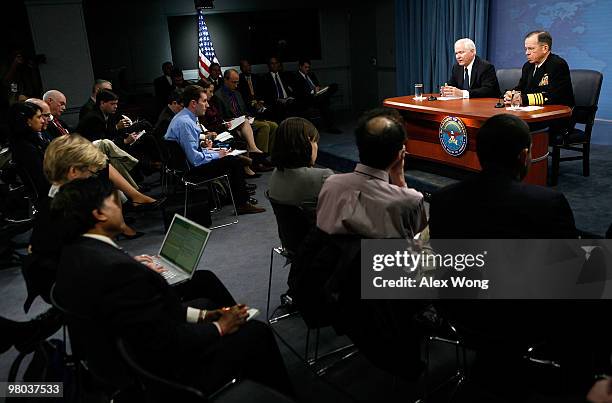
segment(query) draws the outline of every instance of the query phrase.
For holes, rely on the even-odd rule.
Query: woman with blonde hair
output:
[[[54,283],[61,249],[69,229],[62,223],[50,216],[49,210],[50,202],[61,186],[75,179],[89,177],[95,175],[102,180],[110,181],[116,188],[121,190],[126,189],[128,194],[137,197],[139,192],[132,187],[108,164],[106,156],[88,140],[76,134],[57,137],[51,142],[45,151],[43,163],[44,174],[51,186],[47,197],[41,197],[30,242],[30,253],[24,263],[23,271],[28,291],[28,296],[25,304],[26,312],[36,296],[40,295],[48,302],[50,286]],[[138,237],[144,234],[126,226],[123,235],[128,239]]]

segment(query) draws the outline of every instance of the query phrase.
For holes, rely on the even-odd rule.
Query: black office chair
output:
[[[291,403],[292,400],[265,386],[249,380],[240,381],[233,379],[217,391],[208,396],[199,389],[161,377],[152,373],[140,365],[135,358],[128,344],[121,338],[116,338],[116,345],[120,355],[126,364],[133,372],[139,381],[146,403],[158,403],[172,401],[187,403],[207,402],[212,403],[256,402],[267,403]]]
[[[209,191],[209,197],[214,207],[212,212],[220,211],[224,203],[224,195],[229,195],[233,208],[233,212],[234,218],[230,222],[210,227],[214,229],[238,223],[238,214],[235,202],[231,188],[228,175],[223,175],[216,177],[205,177],[192,173],[184,152],[180,145],[176,141],[164,140],[162,149],[165,154],[162,158],[164,176],[170,175],[180,182],[184,187],[185,191],[184,208],[184,216],[189,217],[188,213],[190,205],[189,196],[189,192],[195,190],[199,189],[203,186],[207,186]],[[168,182],[168,178],[162,180],[162,187],[165,192]]]
[[[496,73],[499,85],[501,91],[511,90],[517,86],[520,80],[523,71],[519,68],[513,68],[511,69],[497,69]]]
[[[316,205],[309,205],[305,204],[301,206],[290,205],[281,203],[271,198],[267,190],[264,196],[269,200],[276,218],[278,232],[281,242],[281,246],[272,248],[270,260],[266,316],[273,324],[282,317],[270,318],[269,314],[271,287],[272,272],[274,261],[274,255],[278,254],[286,258],[286,265],[290,264],[291,260],[295,254],[301,242],[315,225],[316,220],[315,213]]]
[[[598,106],[598,102],[603,80],[603,74],[597,71],[591,70],[571,70],[570,72],[576,105],[573,109],[570,121],[569,132],[564,138],[562,144],[552,146],[552,158],[551,183],[553,186],[557,184],[559,173],[559,165],[561,161],[567,161],[582,160],[583,164],[583,176],[589,176],[590,172],[590,147],[591,135]],[[567,157],[561,157],[561,149],[580,153],[580,155],[574,155]],[[575,124],[585,124],[584,130],[575,128]]]
[[[71,355],[64,351],[67,365],[74,366],[76,381],[77,396],[95,396],[110,402],[119,397],[129,395],[133,391],[134,380],[120,358],[110,337],[100,327],[97,323],[87,316],[69,310],[58,300],[54,283],[50,292],[50,299],[53,306],[63,313],[65,319],[64,332],[64,341],[70,339]]]
[[[146,402],[160,402],[173,400],[187,403],[194,402],[207,402],[207,396],[201,391],[193,387],[176,382],[159,376],[152,373],[140,365],[135,358],[129,346],[122,338],[118,337],[115,341],[118,352],[123,361],[136,377]]]
[[[24,187],[26,197],[29,203],[29,211],[30,217],[34,217],[38,211],[38,203],[41,196],[39,193],[35,183],[29,172],[18,164],[14,164],[15,168],[17,172],[17,175],[21,181]]]
[[[279,254],[287,259],[289,264],[296,255],[299,246],[316,224],[316,203],[304,203],[299,206],[284,204],[272,199],[266,190],[266,195],[272,206],[276,219],[281,246],[272,248],[270,260],[268,288],[266,316],[272,329],[283,343],[305,364],[314,368],[317,375],[324,375],[330,368],[352,356],[357,352],[353,344],[345,345],[323,354],[319,354],[320,334],[321,328],[327,327],[332,324],[327,318],[323,318],[322,311],[311,315],[301,309],[271,318],[269,313],[272,273],[274,258],[274,254]],[[303,356],[290,346],[272,326],[282,320],[297,315],[301,315],[306,325],[307,330]],[[328,357],[337,356],[347,351],[345,355],[325,366],[315,368],[320,361]],[[313,330],[315,334],[314,354],[311,354],[310,347],[311,343],[310,338]]]

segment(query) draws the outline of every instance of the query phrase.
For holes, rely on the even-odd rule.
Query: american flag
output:
[[[209,67],[212,62],[219,63],[217,58],[215,52],[211,38],[208,29],[204,20],[204,15],[203,10],[198,10],[198,35],[199,39],[198,50],[198,56],[199,74],[200,78],[207,78],[209,75]]]

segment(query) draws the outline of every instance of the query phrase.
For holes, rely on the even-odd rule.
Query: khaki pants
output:
[[[138,189],[139,187],[128,172],[132,169],[138,164],[138,160],[125,151],[120,148],[112,141],[108,139],[101,139],[93,142],[93,144],[109,158],[109,162],[134,188]]]
[[[251,126],[252,126],[254,133],[254,139],[257,146],[260,150],[264,152],[269,154],[273,148],[276,131],[278,127],[278,124],[272,121],[264,120],[255,120]]]

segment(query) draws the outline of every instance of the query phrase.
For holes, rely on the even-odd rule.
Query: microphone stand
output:
[[[508,90],[504,90],[499,98],[497,103],[496,103],[494,107],[497,108],[504,108],[505,106],[504,102],[503,101],[504,95],[507,91]]]

